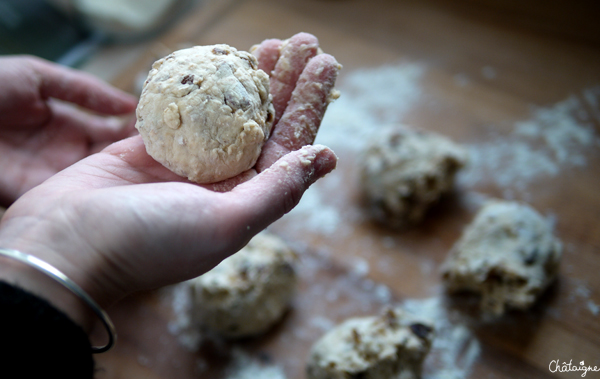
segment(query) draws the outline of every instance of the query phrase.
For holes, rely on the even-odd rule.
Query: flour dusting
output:
[[[362,69],[351,72],[342,80],[340,86],[341,97],[329,107],[321,125],[315,143],[325,144],[335,150],[361,151],[373,134],[378,132],[387,125],[400,122],[406,114],[420,97],[422,92],[420,82],[425,70],[423,66],[415,63],[402,63],[396,65],[384,66],[368,69]]]
[[[458,175],[458,182],[468,187],[485,180],[493,182],[503,188],[523,192],[536,180],[546,177],[554,177],[566,169],[586,166],[587,162],[586,154],[593,148],[600,146],[600,139],[594,132],[593,119],[598,117],[592,112],[600,96],[600,89],[591,89],[584,91],[582,98],[572,96],[550,107],[532,109],[532,118],[513,123],[513,128],[508,135],[491,135],[488,141],[468,145],[471,165]]]
[[[273,364],[262,363],[259,359],[253,357],[239,348],[232,348],[231,360],[226,369],[224,377],[226,379],[285,379],[286,376],[281,366]]]
[[[474,334],[456,314],[450,314],[444,306],[442,299],[435,297],[423,299],[408,299],[403,302],[402,308],[413,314],[426,320],[430,320],[435,326],[435,336],[431,350],[424,363],[423,374],[423,379],[460,379],[467,378],[481,351],[481,346]]]
[[[352,71],[342,78],[338,87],[342,96],[329,106],[318,133],[315,143],[323,144],[330,147],[339,154],[349,153],[353,156],[365,149],[373,134],[400,122],[406,114],[420,97],[422,92],[420,82],[425,70],[422,65],[411,63],[399,64]],[[300,232],[304,231],[329,236],[335,235],[341,238],[352,232],[345,227],[349,218],[347,204],[340,203],[338,199],[331,199],[330,193],[339,193],[340,186],[345,184],[342,169],[337,169],[305,192],[300,202],[284,219],[291,220],[288,225]],[[342,158],[339,165],[350,163]]]

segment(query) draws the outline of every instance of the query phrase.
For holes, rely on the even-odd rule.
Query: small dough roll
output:
[[[204,329],[226,338],[240,338],[256,335],[265,332],[278,321],[289,307],[295,291],[297,280],[296,269],[297,255],[279,238],[263,231],[253,238],[248,245],[232,256],[226,259],[208,273],[189,281],[192,290],[194,322]]]
[[[140,132],[149,155],[172,171],[197,183],[213,183],[233,177],[253,167],[261,152],[262,147],[270,133],[274,117],[274,110],[269,92],[269,76],[258,68],[258,63],[254,55],[220,43],[220,45],[198,46],[177,51],[155,62],[144,85],[136,113],[137,118],[136,127]]]
[[[374,219],[392,228],[403,228],[421,222],[429,208],[440,199],[442,195],[450,190],[454,183],[455,174],[464,166],[467,160],[467,151],[443,136],[433,133],[429,133],[402,128],[381,133],[364,153],[360,161],[361,181],[363,192],[371,213]]]
[[[428,322],[415,319],[400,309],[389,309],[379,316],[348,319],[330,331],[314,344],[307,362],[307,379],[345,379],[349,378],[386,379],[394,378],[403,379],[416,379],[420,378],[422,363],[431,348],[434,332],[433,326]]]
[[[483,313],[499,316],[505,312],[506,308],[528,309],[557,276],[562,248],[560,241],[554,236],[548,222],[540,214],[527,204],[511,201],[493,200],[484,205],[452,249],[442,268],[444,282],[450,292],[467,291],[478,293],[482,295],[481,306]]]

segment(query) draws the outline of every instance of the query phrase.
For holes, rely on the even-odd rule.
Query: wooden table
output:
[[[448,317],[440,343],[425,364],[425,377],[514,378],[576,378],[580,372],[550,373],[551,360],[600,365],[600,157],[598,144],[600,121],[600,29],[593,2],[580,1],[568,3],[479,1],[315,0],[208,1],[188,15],[177,26],[158,37],[154,47],[112,82],[117,86],[135,93],[136,78],[143,77],[154,59],[185,45],[227,43],[244,50],[266,38],[286,38],[302,30],[318,35],[322,48],[345,65],[338,82],[343,97],[332,105],[322,131],[340,157],[339,169],[313,188],[300,203],[299,208],[270,228],[302,252],[300,290],[293,309],[271,333],[255,339],[231,344],[213,344],[194,353],[184,347],[173,329],[177,317],[172,306],[173,288],[141,294],[125,300],[110,311],[120,335],[116,349],[97,357],[100,378],[210,378],[227,376],[227,365],[246,356],[245,366],[279,367],[291,378],[304,378],[304,360],[312,343],[332,325],[348,317],[378,313],[387,304],[408,304],[437,316]],[[559,280],[530,312],[514,312],[498,322],[485,322],[472,315],[472,298],[448,299],[444,294],[437,268],[483,201],[492,197],[522,199],[555,221],[556,234],[565,242]],[[424,224],[400,233],[373,224],[361,206],[355,157],[364,146],[361,137],[375,133],[382,125],[399,122],[446,135],[471,149],[475,159],[460,180],[455,191],[430,212]],[[571,142],[559,130],[587,132]],[[344,121],[357,138],[335,138],[335,133],[344,133]],[[526,130],[541,131],[541,135],[523,135]],[[379,88],[370,98],[369,85]],[[586,377],[595,378],[600,373],[590,372]]]

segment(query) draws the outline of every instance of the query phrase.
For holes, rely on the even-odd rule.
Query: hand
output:
[[[35,57],[1,57],[0,60],[0,140],[0,205],[7,206],[24,193],[66,167],[114,142],[130,135],[133,130],[133,123],[126,123],[115,118],[107,118],[84,111],[73,104],[104,115],[121,115],[133,112],[137,103],[136,99],[89,75],[36,58]]]
[[[269,39],[252,47],[251,52],[257,57],[259,64],[258,68],[270,75],[270,90],[275,110],[275,118],[270,137],[266,143],[254,168],[234,178],[212,185],[213,190],[225,191],[263,171],[284,155],[314,142],[322,119],[329,103],[338,97],[338,93],[333,87],[341,66],[332,55],[320,53],[317,37],[307,33],[299,33],[287,40]]]
[[[332,170],[336,164],[336,156],[325,146],[301,146],[307,141],[306,136],[314,136],[322,118],[339,68],[333,57],[322,54],[310,60],[292,86],[296,88],[255,170],[258,174],[227,192],[218,192],[189,182],[171,172],[155,161],[146,153],[141,137],[137,136],[114,143],[99,153],[90,156],[62,171],[24,195],[8,209],[0,225],[0,246],[19,250],[36,256],[57,267],[89,293],[100,305],[106,306],[137,290],[153,288],[199,276],[245,245],[250,238],[294,207],[306,189],[316,180]],[[84,311],[66,310],[84,326],[86,321],[76,317]],[[15,280],[14,274],[0,272],[0,276]],[[277,159],[286,150],[291,152]],[[242,175],[239,183],[249,176]]]

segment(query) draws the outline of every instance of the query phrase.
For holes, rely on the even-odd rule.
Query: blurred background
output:
[[[0,54],[31,54],[71,66],[77,66],[89,59],[103,47],[109,45],[138,43],[156,36],[167,29],[186,12],[195,7],[200,0],[158,0],[154,1],[140,0],[110,0],[106,1],[90,0],[2,0],[0,4]]]
[[[0,54],[33,54],[90,72],[126,91],[138,94],[152,63],[172,51],[197,44],[227,43],[243,51],[267,38],[284,39],[304,30],[317,36],[324,51],[335,56],[344,67],[337,83],[342,97],[330,106],[316,141],[331,146],[340,158],[338,169],[310,189],[296,208],[269,229],[287,240],[302,254],[301,286],[292,310],[273,331],[256,339],[201,348],[185,330],[185,304],[178,286],[133,296],[110,310],[120,335],[116,349],[97,357],[100,368],[97,378],[304,378],[304,360],[312,343],[335,324],[348,317],[377,313],[386,305],[400,305],[439,320],[440,334],[424,369],[424,378],[573,378],[577,373],[550,373],[548,366],[552,359],[600,365],[600,155],[600,4],[594,0],[175,0],[0,0]],[[445,296],[439,273],[440,264],[482,203],[491,198],[525,201],[551,221],[564,247],[559,281],[530,312],[513,313],[491,325],[463,311],[474,305],[470,300],[452,301]],[[422,224],[399,232],[374,223],[362,205],[357,163],[370,138],[382,129],[403,126],[444,134],[469,150],[470,163],[458,176],[455,190],[430,211]]]

